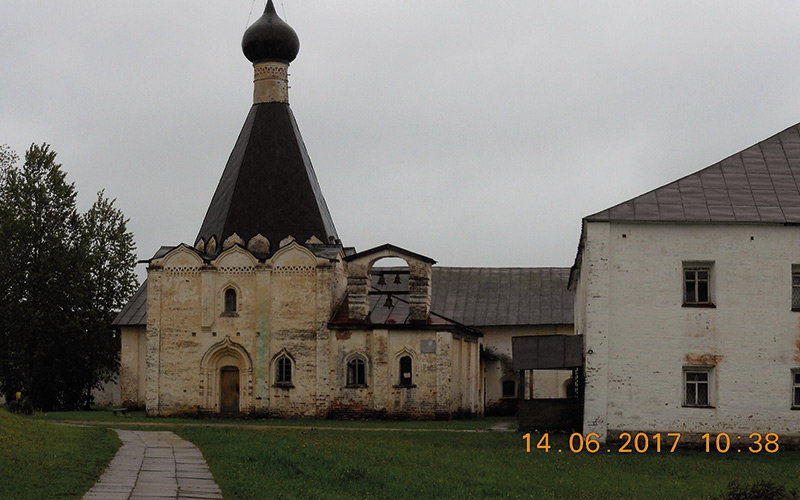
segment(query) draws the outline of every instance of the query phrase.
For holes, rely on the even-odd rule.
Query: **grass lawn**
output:
[[[329,427],[344,428],[371,428],[442,429],[460,430],[465,429],[484,429],[501,422],[512,422],[516,429],[516,417],[490,417],[478,419],[473,419],[442,421],[428,421],[414,420],[400,421],[388,420],[384,421],[376,420],[327,420],[305,419],[262,419],[258,418],[246,419],[217,418],[209,417],[188,418],[168,417],[147,417],[144,411],[130,412],[125,416],[115,415],[109,410],[52,412],[34,414],[31,418],[44,420],[67,421],[110,422],[121,425],[145,423],[149,425],[214,424],[254,425],[259,426],[289,426],[323,428]]]
[[[537,435],[532,438],[532,452],[527,454],[521,432],[422,432],[419,428],[447,431],[482,429],[514,419],[500,418],[444,422],[192,419],[148,418],[139,413],[129,417],[115,417],[109,412],[45,413],[25,420],[0,413],[10,423],[43,432],[56,427],[35,419],[67,419],[103,421],[136,426],[143,430],[172,430],[200,447],[227,500],[264,499],[312,499],[393,498],[418,500],[447,498],[640,499],[706,498],[722,493],[734,477],[744,484],[767,478],[790,488],[800,488],[800,452],[784,451],[772,454],[731,451],[725,454],[683,449],[675,451],[620,454],[616,444],[608,454],[606,445],[597,454],[570,452],[567,435],[550,434],[551,451],[536,450]],[[0,498],[70,498],[65,495],[50,497],[38,494],[27,497],[3,488],[19,476],[8,477],[9,449],[21,446],[7,442],[6,420],[0,420],[0,445],[4,475],[0,475]],[[53,476],[73,476],[75,470],[90,468],[72,463],[55,466]],[[335,432],[342,428],[369,428],[373,432]],[[61,455],[64,441],[46,448]],[[92,483],[88,480],[72,491],[85,491]],[[66,447],[87,446],[92,437]],[[305,427],[301,429],[277,428],[288,425]],[[402,432],[378,430],[391,427]],[[93,429],[63,429],[85,432]],[[27,473],[38,480],[41,474]],[[250,424],[262,427],[241,428]]]
[[[557,453],[555,449],[569,450],[566,436],[551,436],[552,451],[526,453],[520,433],[381,432],[343,433],[320,429],[301,430],[182,427],[176,432],[201,448],[227,500],[275,498],[280,499],[340,499],[365,498],[436,499],[440,498],[633,499],[707,498],[722,492],[730,480],[737,478],[744,483],[762,479],[772,479],[789,487],[800,487],[800,452],[781,451],[775,454],[728,453],[724,455],[692,450],[680,450],[673,453]]]
[[[109,429],[89,427],[73,427],[50,424],[10,414],[4,409],[0,409],[0,498],[18,500],[79,499],[96,481],[121,444],[115,433]]]

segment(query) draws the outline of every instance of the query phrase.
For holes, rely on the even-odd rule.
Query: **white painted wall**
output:
[[[585,241],[579,280],[575,291],[576,333],[585,335],[586,375],[584,433],[597,432],[602,437],[616,438],[624,430],[694,433],[727,433],[774,432],[781,437],[800,436],[800,411],[791,410],[791,368],[800,367],[800,312],[791,311],[791,264],[800,264],[800,227],[771,225],[585,223]],[[713,261],[712,282],[714,308],[682,307],[683,261]],[[716,363],[712,387],[714,408],[683,407],[683,368],[695,364]]]

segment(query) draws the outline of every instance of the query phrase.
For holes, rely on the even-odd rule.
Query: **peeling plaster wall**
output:
[[[317,258],[301,245],[291,243],[261,264],[249,252],[235,247],[222,253],[216,260],[205,264],[192,249],[179,248],[151,263],[148,272],[148,320],[147,329],[123,329],[123,372],[127,399],[144,403],[149,414],[162,415],[190,412],[217,412],[221,410],[221,368],[231,366],[239,370],[239,410],[289,417],[362,416],[396,416],[427,418],[483,413],[483,383],[480,367],[480,342],[469,342],[450,331],[365,329],[348,331],[328,331],[327,324],[346,289],[345,264]],[[368,360],[366,387],[346,387],[346,360],[357,352]],[[276,384],[277,357],[285,355],[292,361],[292,384]],[[400,387],[399,358],[404,354],[413,357],[413,386]],[[225,294],[228,289],[236,290],[237,307],[234,313],[225,311]],[[147,380],[146,387],[136,385],[136,374]]]
[[[791,311],[791,266],[800,262],[800,231],[797,227],[770,225],[726,225],[586,223],[586,242],[575,299],[577,333],[585,334],[585,386],[584,433],[597,432],[603,438],[615,438],[624,430],[694,433],[716,432],[774,432],[782,437],[800,435],[800,412],[791,410],[791,369],[800,366],[800,313]],[[711,289],[714,308],[682,307],[683,263],[687,261],[713,262]],[[713,408],[683,407],[683,368],[692,366],[714,366],[710,386]]]
[[[332,332],[329,337],[328,364],[330,371],[328,391],[331,395],[330,408],[337,416],[382,415],[422,418],[433,418],[442,413],[450,415],[461,413],[477,414],[479,410],[470,403],[477,395],[471,394],[466,402],[455,401],[449,392],[439,393],[441,387],[462,387],[462,383],[452,384],[453,380],[464,378],[463,390],[468,393],[478,390],[474,380],[479,377],[479,371],[474,369],[468,374],[464,374],[453,364],[453,351],[446,347],[462,341],[453,341],[451,332],[438,332],[431,330],[339,330]],[[347,388],[346,369],[347,360],[356,353],[367,359],[367,387]],[[412,357],[412,386],[400,386],[399,359],[406,355]],[[423,349],[423,343],[436,349]],[[473,357],[478,351],[472,346]]]

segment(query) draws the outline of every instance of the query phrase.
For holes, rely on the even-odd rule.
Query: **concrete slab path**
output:
[[[172,500],[180,499],[193,500],[217,500],[223,498],[220,489],[214,480],[200,451],[196,446],[171,432],[139,431],[121,430],[115,429],[123,444],[99,480],[83,498],[83,500]]]

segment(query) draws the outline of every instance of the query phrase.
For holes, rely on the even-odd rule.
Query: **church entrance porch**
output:
[[[252,377],[253,371],[251,358],[244,347],[236,342],[231,341],[230,337],[226,337],[223,341],[211,346],[203,357],[200,365],[201,379],[202,411],[228,413],[248,412],[252,410],[252,400],[253,388]]]

